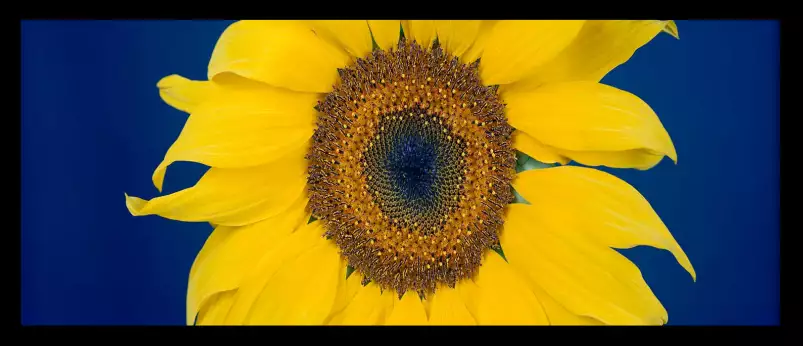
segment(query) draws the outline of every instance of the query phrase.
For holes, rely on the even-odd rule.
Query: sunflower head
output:
[[[307,157],[309,161],[308,187],[312,214],[325,223],[326,235],[334,240],[349,263],[366,277],[384,288],[396,290],[401,297],[407,290],[433,292],[438,282],[454,287],[455,283],[476,273],[485,250],[498,242],[497,232],[501,229],[504,206],[512,201],[510,183],[515,174],[515,151],[512,146],[512,128],[506,121],[496,88],[482,85],[476,63],[464,64],[437,45],[426,48],[402,38],[395,49],[375,51],[338,71],[340,78],[334,88],[316,108],[321,112]]]
[[[179,76],[168,76],[157,84],[164,101],[190,115],[184,129],[154,173],[153,182],[160,190],[167,167],[174,161],[196,161],[212,167],[194,187],[148,201],[126,195],[126,203],[133,216],[155,214],[176,220],[209,222],[216,227],[192,265],[187,296],[187,322],[202,324],[664,324],[669,317],[633,263],[613,249],[647,245],[668,250],[695,277],[691,263],[649,204],[632,186],[602,171],[566,163],[647,170],[666,157],[678,159],[670,137],[649,105],[631,93],[598,83],[600,79],[663,30],[677,37],[677,28],[672,21],[241,21],[230,26],[221,36],[209,62],[209,81],[191,81]],[[523,169],[517,162],[540,162],[541,169]]]

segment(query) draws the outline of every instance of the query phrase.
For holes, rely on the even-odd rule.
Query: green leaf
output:
[[[355,269],[352,266],[348,265],[347,266],[346,275],[346,279],[353,273]]]

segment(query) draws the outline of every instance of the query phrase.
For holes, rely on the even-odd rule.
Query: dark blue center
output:
[[[408,200],[429,200],[433,198],[433,185],[436,179],[437,163],[437,156],[435,144],[418,134],[408,133],[395,142],[388,153],[388,170],[392,179],[402,196]]]
[[[389,221],[402,227],[414,227],[428,233],[440,228],[450,210],[457,207],[461,188],[460,179],[465,168],[461,155],[465,155],[465,142],[460,143],[438,119],[430,115],[397,112],[379,118],[378,129],[365,153],[363,161],[368,189]]]

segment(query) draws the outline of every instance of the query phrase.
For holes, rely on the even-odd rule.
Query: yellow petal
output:
[[[338,290],[332,310],[332,312],[329,317],[325,322],[328,325],[332,318],[340,313],[348,306],[359,291],[361,287],[361,283],[363,276],[357,271],[352,272],[347,279],[345,275],[348,268],[344,260],[341,266],[341,271],[340,276],[346,279],[338,282]]]
[[[573,42],[556,57],[520,81],[500,88],[500,92],[532,90],[544,84],[551,83],[582,80],[598,82],[613,69],[629,60],[636,50],[650,41],[667,26],[668,21],[648,20],[589,20],[585,24]]]
[[[545,145],[523,132],[516,130],[514,133],[514,147],[518,150],[539,161],[545,163],[554,163],[567,164],[569,159],[559,154],[559,150]]]
[[[272,277],[254,302],[247,320],[245,324],[258,325],[321,325],[331,312],[337,292],[338,282],[346,280],[339,275],[340,269],[340,260],[337,247],[333,242],[319,237],[318,245],[293,261],[285,263]]]
[[[654,155],[665,155],[676,161],[677,155],[671,138],[650,106],[633,94],[598,82],[573,82],[550,84],[528,92],[512,92],[503,94],[508,120],[512,126],[548,146],[563,150],[561,154],[583,164],[589,158],[588,163],[598,163],[604,156],[573,155],[573,151],[612,152],[611,156],[624,152],[623,156],[611,160],[611,165],[621,167],[645,167],[645,155],[633,155],[626,151],[635,150]],[[647,159],[650,165],[656,164]]]
[[[432,20],[408,20],[406,23],[405,31],[408,40],[415,40],[420,45],[425,48],[430,48],[437,34],[436,31],[435,22]]]
[[[217,87],[214,83],[207,81],[199,81],[191,80],[176,74],[163,77],[157,84],[160,96],[165,103],[179,110],[189,113],[202,102],[211,98],[217,91]]]
[[[577,35],[583,25],[584,21],[570,20],[533,20],[517,21],[500,21],[495,25],[490,33],[483,51],[480,66],[480,74],[484,85],[507,84],[517,81],[553,58],[565,48]]]
[[[393,309],[394,297],[395,293],[391,291],[386,291],[382,292],[379,287],[371,281],[368,285],[361,287],[358,293],[344,311],[332,318],[329,324],[338,325],[379,325],[384,324],[389,317]]]
[[[246,273],[250,271],[264,254],[270,252],[279,241],[289,235],[308,220],[309,214],[306,210],[307,198],[302,196],[287,210],[273,217],[250,225],[239,227],[220,226],[213,231],[197,255],[190,271],[187,296],[187,322],[191,323],[204,302],[217,293],[237,289]]]
[[[287,156],[267,164],[249,168],[234,169],[210,168],[194,186],[171,194],[154,198],[149,201],[126,195],[126,204],[130,213],[134,216],[157,215],[173,220],[189,222],[211,222],[219,225],[236,226],[244,225],[263,220],[284,211],[303,193],[306,182],[306,161],[304,157],[306,146],[289,152]]]
[[[569,210],[558,213],[550,213],[556,211],[533,202],[532,205],[520,204],[509,205],[500,241],[510,265],[534,286],[539,287],[573,314],[591,317],[607,324],[621,325],[664,324],[667,320],[666,311],[644,281],[638,268],[626,258],[609,247],[591,242],[579,235],[582,231],[571,224],[575,220],[596,220],[587,227],[604,227],[605,220],[600,220],[591,215],[579,213]],[[544,170],[563,169],[571,166],[544,169]]]
[[[550,325],[573,326],[603,325],[600,321],[590,317],[575,315],[569,311],[540,288],[536,285],[529,286],[542,305],[549,321]]]
[[[662,160],[665,155],[651,150],[637,149],[618,151],[574,151],[557,149],[556,151],[561,155],[587,166],[605,166],[615,168],[633,168],[641,170],[647,170],[657,165]]]
[[[643,245],[669,250],[696,281],[696,274],[692,265],[684,252],[649,203],[636,189],[624,181],[608,173],[589,168],[568,166],[520,172],[513,183],[513,187],[528,201],[539,208],[539,212],[563,218],[563,228],[579,235],[587,236],[606,246],[623,249]],[[572,215],[584,215],[579,218]]]
[[[402,28],[403,34],[407,41],[412,41],[413,37],[412,36],[411,24],[411,20],[400,20],[400,23]]]
[[[318,94],[292,92],[277,88],[262,85],[258,87],[248,87],[228,88],[219,92],[218,96],[197,107],[189,117],[179,137],[168,150],[164,159],[155,170],[152,179],[155,186],[161,191],[167,167],[174,162],[181,161],[197,162],[211,167],[226,168],[236,168],[251,167],[268,163],[281,157],[289,150],[298,148],[308,141],[314,130],[316,114],[314,107]]]
[[[223,325],[224,319],[232,305],[236,290],[231,290],[229,291],[219,292],[213,295],[203,306],[198,313],[198,318],[194,325]],[[187,323],[191,324],[192,320]]]
[[[535,296],[528,288],[525,281],[517,275],[499,255],[494,252],[490,252],[486,256],[475,281],[477,288],[477,294],[470,299],[476,299],[477,311],[475,317],[479,325],[547,325],[548,321],[540,304]]]
[[[427,325],[427,318],[425,310],[420,298],[416,292],[407,291],[400,300],[395,301],[393,309],[385,323],[387,325]]]
[[[461,58],[464,63],[472,63],[481,57],[481,55],[485,48],[490,33],[499,20],[483,20],[477,32],[476,38],[473,43],[464,53]]]
[[[456,290],[460,298],[471,315],[475,321],[475,322],[479,320],[478,313],[478,303],[479,299],[474,299],[479,296],[479,289],[475,282],[471,279],[464,279],[457,283]]]
[[[368,23],[364,20],[313,20],[310,24],[316,34],[331,44],[340,47],[353,56],[359,58],[364,58],[372,51],[372,45],[371,34],[369,30]]]
[[[482,21],[478,20],[436,20],[434,22],[439,43],[444,48],[446,52],[458,57],[464,54],[474,42],[478,34]]]
[[[345,66],[350,58],[346,52],[318,37],[305,22],[292,20],[246,20],[234,23],[225,30],[216,44],[209,63],[208,72],[209,80],[214,80],[217,75],[224,72],[231,72],[247,78],[296,91],[324,93],[331,91],[333,85],[338,78],[337,69]]]
[[[433,325],[476,325],[476,322],[460,296],[458,292],[458,288],[450,288],[446,286],[441,286],[436,290],[434,294],[429,295],[430,304],[429,315],[429,323]],[[458,285],[464,284],[459,281]]]
[[[378,46],[383,50],[395,49],[399,41],[400,29],[400,20],[369,20],[368,22],[374,39]]]
[[[677,25],[674,20],[668,20],[670,21],[666,21],[666,25],[664,27],[662,31],[667,33],[677,39],[679,39],[679,32],[677,26]]]
[[[308,254],[328,242],[323,236],[324,231],[321,221],[315,221],[301,227],[289,236],[281,239],[273,247],[272,251],[266,252],[245,275],[236,294],[230,311],[226,318],[226,324],[242,325],[247,322],[257,299],[262,295],[263,291],[279,271],[297,260],[303,255]],[[332,281],[333,290],[338,283]],[[317,260],[325,261],[322,257]],[[280,277],[287,277],[287,273],[282,276]]]

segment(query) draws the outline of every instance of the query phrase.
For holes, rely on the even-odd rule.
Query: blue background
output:
[[[183,324],[187,275],[193,260],[212,228],[208,224],[175,222],[155,216],[132,218],[125,207],[123,192],[149,199],[157,194],[149,177],[181,129],[186,116],[161,102],[155,84],[161,77],[174,73],[193,79],[205,79],[208,59],[219,35],[230,21],[44,21],[22,23],[22,259],[22,324]],[[663,33],[636,53],[632,59],[605,78],[604,82],[637,94],[654,108],[672,137],[679,154],[678,166],[666,160],[650,171],[621,170],[614,173],[634,185],[649,200],[689,256],[699,275],[695,284],[667,252],[644,247],[625,251],[641,268],[645,278],[669,312],[669,325],[710,324],[778,324],[779,315],[779,23],[768,21],[678,21],[680,41]],[[206,168],[180,162],[173,165],[164,185],[167,193],[193,185]]]

